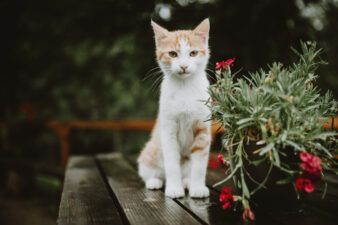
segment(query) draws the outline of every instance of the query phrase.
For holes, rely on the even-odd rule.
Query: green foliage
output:
[[[301,152],[307,152],[318,156],[325,162],[324,169],[332,169],[332,165],[335,163],[332,156],[338,154],[338,150],[332,142],[336,142],[334,131],[327,131],[323,129],[323,124],[330,116],[335,115],[337,104],[329,91],[321,97],[318,87],[313,85],[317,78],[316,69],[325,62],[319,59],[321,49],[316,49],[316,43],[301,43],[302,53],[292,49],[300,57],[298,62],[286,67],[279,63],[273,63],[266,72],[262,69],[243,78],[234,79],[229,67],[224,71],[217,70],[217,82],[209,88],[211,99],[207,103],[212,112],[212,119],[218,121],[226,131],[224,138],[233,154],[231,158],[235,164],[234,170],[224,181],[235,175],[236,170],[241,177],[242,197],[247,199],[258,190],[264,187],[273,166],[286,173],[289,178],[295,176],[297,172],[281,161],[281,157],[287,155],[283,150],[290,147],[294,150],[292,155],[297,155]],[[256,166],[264,162],[271,165],[265,180],[252,191],[248,190],[244,177],[245,173],[250,179],[252,178],[246,169],[243,160],[248,160],[252,164]],[[253,161],[248,157],[244,144],[251,141],[256,143],[260,148],[252,153],[260,159]]]

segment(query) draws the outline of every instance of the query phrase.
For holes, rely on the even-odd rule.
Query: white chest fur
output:
[[[160,124],[162,119],[176,124],[177,129],[176,132],[178,142],[181,148],[182,153],[188,153],[190,147],[193,141],[193,132],[197,121],[206,121],[210,113],[210,112],[205,103],[208,98],[207,88],[209,84],[205,74],[200,74],[189,79],[183,80],[175,78],[168,78],[164,80],[161,87],[160,110]]]

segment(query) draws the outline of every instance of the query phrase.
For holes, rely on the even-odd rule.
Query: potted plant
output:
[[[332,171],[338,175],[337,171],[334,167],[338,165],[333,156],[338,155],[335,138],[336,132],[323,129],[323,125],[329,117],[334,115],[337,109],[337,103],[328,91],[323,97],[314,83],[318,76],[315,72],[317,67],[326,63],[318,58],[322,49],[316,49],[316,43],[301,43],[302,53],[292,49],[299,57],[299,61],[286,68],[282,63],[273,63],[266,71],[262,69],[255,73],[236,79],[230,68],[236,59],[232,59],[216,64],[216,83],[209,87],[210,98],[207,103],[211,110],[211,119],[217,121],[226,132],[223,137],[225,144],[229,151],[228,159],[233,165],[226,173],[225,179],[219,182],[215,186],[222,184],[231,178],[235,178],[235,185],[239,190],[240,196],[234,196],[229,188],[224,188],[220,197],[224,209],[231,208],[234,202],[241,202],[244,209],[243,219],[255,219],[249,203],[257,203],[258,207],[264,206],[266,198],[275,205],[280,203],[271,199],[280,196],[283,190],[288,192],[292,191],[295,195],[288,195],[295,199],[300,196],[314,191],[314,185],[320,183],[324,175],[323,171]],[[223,154],[218,158],[222,160]]]

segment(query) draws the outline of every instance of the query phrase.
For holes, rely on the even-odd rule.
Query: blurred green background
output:
[[[60,141],[55,133],[43,126],[45,121],[148,119],[155,119],[157,112],[159,92],[158,74],[150,70],[156,67],[153,33],[150,24],[151,19],[170,30],[177,29],[192,29],[208,16],[211,22],[210,41],[211,56],[208,68],[213,69],[216,61],[236,57],[235,70],[242,69],[241,75],[265,67],[277,60],[288,66],[296,58],[290,50],[290,45],[299,49],[299,41],[315,40],[324,51],[322,56],[329,64],[319,69],[320,78],[317,84],[323,91],[331,90],[337,100],[338,94],[338,38],[338,0],[286,0],[282,1],[254,0],[227,1],[223,0],[179,0],[173,1],[151,0],[105,0],[91,1],[65,0],[53,1],[33,0],[29,1],[17,0],[3,0],[0,4],[1,9],[2,61],[0,84],[0,156],[2,160],[1,184],[7,191],[11,170],[16,171],[21,167],[22,162],[39,162],[59,165],[59,149]],[[138,152],[148,137],[148,132],[120,132],[77,130],[71,133],[71,153],[77,154],[116,151],[129,152]],[[39,177],[35,172],[31,175],[37,187],[42,187],[47,184],[60,188],[62,177],[56,175],[58,182],[50,178],[50,170],[45,177]],[[57,206],[52,210],[54,216],[57,210]]]

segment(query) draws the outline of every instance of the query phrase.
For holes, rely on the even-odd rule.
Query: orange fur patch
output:
[[[178,31],[169,32],[168,37],[166,37],[164,41],[163,39],[161,42],[157,47],[157,48],[156,52],[157,60],[161,60],[163,62],[168,64],[170,63],[172,58],[167,54],[168,52],[172,50],[176,51],[180,50],[181,47],[179,42],[181,39],[185,39],[191,47],[191,48],[196,50],[201,54],[205,55],[207,51],[201,38],[194,33],[193,31],[189,30],[180,30]]]
[[[196,137],[203,133],[207,133],[207,128],[205,127],[199,127],[195,130],[194,135],[194,137]]]
[[[191,153],[195,153],[195,152],[204,150],[207,145],[205,146],[197,146],[193,148],[192,147]]]
[[[210,132],[208,132],[208,129],[205,124],[199,121],[196,126],[196,129],[194,133],[194,142],[191,151],[191,153],[195,153],[196,152],[205,150],[209,145],[210,143]]]
[[[157,164],[161,156],[160,151],[159,126],[157,120],[156,122],[152,132],[151,139],[148,141],[143,149],[140,154],[138,161],[152,168],[156,168],[158,166]]]
[[[157,160],[159,152],[159,149],[150,142],[152,141],[149,141],[146,145],[146,146],[141,153],[138,160],[143,163],[150,167],[155,168],[157,167]]]

